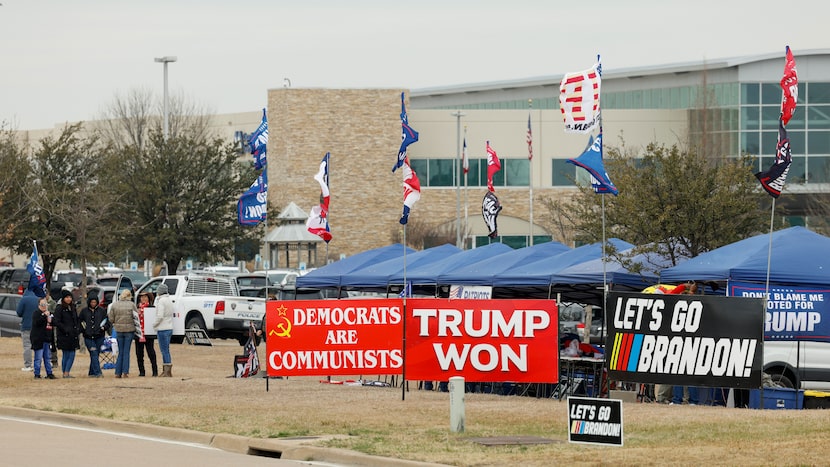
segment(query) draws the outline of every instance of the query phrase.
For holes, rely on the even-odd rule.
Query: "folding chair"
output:
[[[104,340],[99,353],[99,359],[102,370],[109,369],[114,369],[117,355],[117,341],[113,337],[109,337]]]

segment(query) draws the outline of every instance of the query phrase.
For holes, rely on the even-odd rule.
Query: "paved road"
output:
[[[22,418],[0,416],[0,466],[18,467],[51,465],[60,466],[106,466],[191,465],[203,467],[252,466],[288,467],[293,466],[334,466],[336,464],[276,459],[234,453],[199,444],[166,440],[144,436],[99,429],[66,425],[58,422],[29,420]]]

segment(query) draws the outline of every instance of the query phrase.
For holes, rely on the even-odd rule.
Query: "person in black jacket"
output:
[[[97,296],[91,295],[88,300],[87,307],[81,310],[80,315],[80,323],[84,339],[85,345],[88,350],[90,359],[89,371],[88,373],[89,377],[98,378],[102,377],[99,354],[106,337],[106,331],[109,327],[109,323],[107,317],[107,310],[99,306],[99,302]]]
[[[35,379],[41,379],[41,362],[43,362],[47,379],[55,379],[51,362],[50,347],[53,333],[52,328],[52,316],[47,307],[47,302],[45,298],[40,298],[38,304],[38,310],[32,315],[32,327],[30,335],[31,345],[34,351],[34,358],[33,367]]]
[[[55,309],[53,320],[53,324],[56,330],[57,348],[62,351],[62,355],[61,366],[63,374],[63,378],[74,378],[70,374],[74,362],[76,349],[79,349],[80,322],[73,299],[72,293],[67,290],[62,291],[61,299]]]

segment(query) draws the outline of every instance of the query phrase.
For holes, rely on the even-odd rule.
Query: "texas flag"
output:
[[[328,167],[331,153],[327,153],[322,160],[317,173],[314,178],[319,184],[321,188],[321,203],[311,209],[311,213],[306,223],[308,231],[313,234],[321,237],[327,244],[332,238],[328,221],[328,216],[330,197]]]

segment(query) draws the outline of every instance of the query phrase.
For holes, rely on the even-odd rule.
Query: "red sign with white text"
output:
[[[552,300],[472,300],[406,299],[406,378],[410,380],[447,380],[453,376],[463,376],[467,381],[488,382],[558,382],[559,372],[558,316],[556,303]]]
[[[360,300],[267,300],[265,329],[266,341],[266,353],[265,364],[268,376],[354,375],[367,374],[375,375],[401,374],[403,363],[402,351],[403,325],[402,299],[367,299]]]

